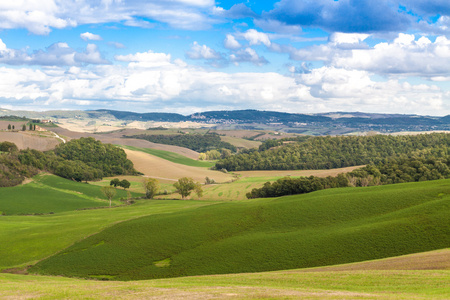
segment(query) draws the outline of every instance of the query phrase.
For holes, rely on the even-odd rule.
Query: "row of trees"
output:
[[[183,147],[199,152],[204,152],[212,150],[223,149],[228,149],[233,152],[236,152],[237,150],[235,146],[227,142],[222,142],[220,136],[216,133],[207,133],[203,135],[201,134],[190,134],[168,135],[148,135],[144,134],[131,136],[126,136],[124,137],[143,139],[152,142],[162,144],[173,145]]]
[[[36,129],[36,125],[30,123],[29,126],[29,130],[31,131],[35,131]],[[15,125],[8,124],[8,130],[15,130]],[[27,128],[26,124],[23,124],[22,127],[22,131],[26,131],[27,129]]]
[[[366,186],[381,185],[399,183],[424,181],[450,178],[450,156],[443,158],[415,158],[409,159],[401,158],[385,160],[376,164],[371,164],[348,173],[343,174],[333,177],[320,178],[315,176],[296,178],[286,177],[278,180],[272,183],[266,182],[263,187],[253,190],[245,195],[249,198],[277,197],[287,195],[307,193],[323,189],[353,186],[357,186],[361,187]]]
[[[328,169],[377,163],[387,158],[430,157],[444,157],[449,154],[450,142],[450,134],[442,133],[435,133],[431,134],[423,134],[412,136],[396,136],[380,135],[363,137],[359,136],[315,137],[304,140],[285,143],[278,141],[268,141],[257,150],[244,150],[237,154],[221,160],[216,163],[216,169],[225,169],[229,171],[258,170],[286,170],[309,169]]]

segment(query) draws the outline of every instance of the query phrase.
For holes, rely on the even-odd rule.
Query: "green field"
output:
[[[149,215],[172,213],[181,210],[189,210],[196,207],[211,204],[205,201],[175,201],[141,200],[133,205],[101,209],[64,212],[50,215],[30,216],[0,216],[0,241],[8,241],[0,246],[0,270],[7,268],[18,267],[28,265],[51,255],[73,244],[118,222]]]
[[[144,148],[129,146],[121,145],[120,147],[131,150],[144,152],[175,163],[189,166],[198,167],[209,168],[213,167],[216,163],[209,161],[199,161],[191,159],[179,154],[173,152],[162,150],[148,148]]]
[[[107,282],[56,277],[4,274],[0,274],[0,298],[5,299],[143,299],[284,299],[427,299],[450,299],[449,287],[450,277],[450,271],[434,270],[432,271],[363,271],[341,272],[297,272],[281,271],[275,272],[191,277],[129,282]]]
[[[18,186],[1,188],[0,207],[0,211],[6,215],[21,214],[31,214],[54,213],[86,208],[109,206],[109,202],[103,194],[98,186],[91,185],[84,183],[80,183],[61,178],[53,175],[42,174],[34,177],[32,182]],[[119,205],[124,204],[118,200],[127,197],[127,192],[123,190],[117,189],[117,193],[113,200],[114,205]],[[141,195],[133,193],[133,197]]]
[[[450,224],[448,220],[450,201],[450,179],[426,182],[362,188],[329,189],[308,194],[271,199],[262,199],[221,203],[165,214],[158,214],[119,223],[85,239],[57,254],[38,263],[30,270],[37,273],[80,277],[125,280],[243,272],[258,272],[339,264],[374,259],[450,247]],[[178,203],[191,203],[188,201],[171,201]]]

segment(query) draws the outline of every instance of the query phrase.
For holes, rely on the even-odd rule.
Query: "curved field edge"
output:
[[[312,267],[361,261],[444,248],[450,246],[450,226],[448,219],[450,194],[449,179],[440,181],[362,188],[350,188],[326,190],[304,195],[240,202],[222,203],[212,206],[201,207],[194,211],[184,211],[172,214],[145,217],[118,224],[80,242],[32,267],[30,271],[44,274],[125,280],[243,272],[255,272]],[[165,261],[164,268],[157,265]]]
[[[57,213],[75,210],[109,206],[109,203],[98,186],[76,182],[53,175],[42,173],[35,176],[28,183],[13,187],[1,187],[0,212],[7,215],[26,214],[40,214]],[[121,198],[127,198],[127,191],[120,189],[116,189],[117,194],[113,198],[113,205],[121,205],[124,204],[118,200]],[[141,196],[142,194],[133,192],[130,196],[134,197]]]
[[[140,151],[148,154],[153,155],[171,162],[188,166],[208,168],[212,168],[215,164],[214,162],[204,161],[195,160],[187,157],[180,154],[168,151],[156,149],[136,147],[123,145],[119,147],[135,151]]]
[[[26,216],[0,216],[0,241],[9,241],[0,245],[0,270],[10,268],[27,266],[52,255],[89,236],[99,232],[119,222],[132,219],[155,214],[169,214],[181,210],[187,210],[212,204],[206,201],[178,201],[140,200],[135,204],[127,206],[100,209],[66,212],[50,215]]]
[[[0,274],[0,290],[1,298],[10,299],[40,298],[63,299],[141,299],[145,298],[160,299],[256,299],[264,298],[281,299],[448,299],[450,295],[448,284],[450,280],[450,271],[437,270],[433,271],[390,270],[388,271],[354,271],[309,273],[300,271],[295,273],[283,271],[272,272],[189,277],[141,281],[121,282],[114,282],[86,280],[56,277],[4,274]]]

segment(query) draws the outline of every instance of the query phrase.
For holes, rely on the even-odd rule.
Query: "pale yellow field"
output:
[[[293,176],[297,177],[304,176],[316,176],[320,177],[335,176],[341,173],[351,172],[356,169],[363,167],[364,166],[354,166],[352,167],[340,168],[336,169],[318,170],[284,170],[262,171],[239,171],[235,173],[239,174],[242,178],[257,177],[264,177]]]
[[[217,183],[230,182],[233,178],[232,174],[227,174],[217,171],[209,170],[205,168],[195,167],[188,166],[174,163],[143,152],[125,149],[127,156],[133,163],[136,170],[143,173],[146,176],[158,179],[164,182],[174,182],[183,177],[190,177],[202,184],[205,180],[205,176],[214,179]]]
[[[228,136],[221,136],[221,140],[225,142],[227,142],[237,147],[238,148],[247,148],[249,149],[254,148],[258,148],[261,143],[260,141],[256,141],[248,140],[236,137]]]
[[[7,141],[16,144],[19,149],[26,149],[28,148],[43,151],[54,149],[61,141],[54,136],[53,134],[44,132],[31,131],[19,131],[17,132],[0,132],[0,142]]]

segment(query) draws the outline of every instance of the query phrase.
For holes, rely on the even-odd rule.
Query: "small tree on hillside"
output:
[[[148,199],[152,199],[156,194],[159,190],[160,185],[159,184],[158,180],[151,178],[149,178],[144,180],[143,185],[145,192],[145,197]]]
[[[26,126],[27,125],[23,124],[22,129],[22,131],[26,131]]]
[[[29,126],[29,130],[32,131],[33,129],[33,124],[30,123]]]
[[[195,191],[198,196],[198,197],[202,197],[203,193],[203,191],[200,183],[196,182],[191,178],[185,177],[178,179],[178,182],[174,183],[173,185],[176,189],[177,193],[181,194],[183,200],[184,199],[190,195],[192,191]]]
[[[118,187],[117,186],[119,185],[120,187],[120,180],[117,178],[114,179],[110,181],[110,186]]]
[[[11,130],[12,129],[11,124],[8,124],[8,130]]]
[[[112,198],[116,195],[116,189],[113,187],[110,186],[106,186],[101,188],[102,193],[107,197],[110,203],[110,209],[111,207],[111,202]]]
[[[128,180],[124,179],[121,181],[120,180],[119,186],[123,187],[125,189],[129,188],[131,184],[130,183]]]

